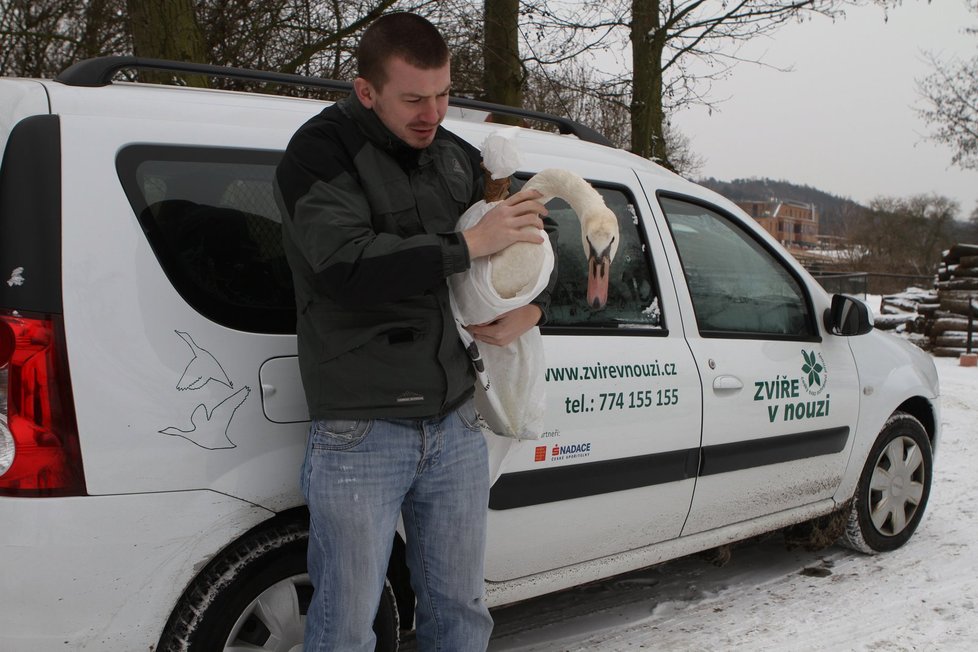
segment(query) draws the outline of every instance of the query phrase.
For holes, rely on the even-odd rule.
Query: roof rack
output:
[[[348,92],[352,90],[351,82],[292,74],[206,64],[129,56],[106,56],[79,61],[61,72],[54,80],[70,86],[98,87],[111,84],[114,76],[120,71],[126,69],[149,69],[280,84],[294,86],[301,86]],[[584,141],[614,147],[610,140],[592,128],[572,120],[550,114],[460,97],[450,97],[449,104],[454,106],[539,121],[555,125],[561,134],[571,134]]]

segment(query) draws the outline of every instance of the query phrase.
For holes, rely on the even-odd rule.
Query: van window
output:
[[[705,336],[789,339],[810,339],[816,336],[810,303],[801,283],[782,262],[750,234],[717,211],[692,203],[660,195],[660,201],[679,254],[693,305],[700,334]]]
[[[194,309],[213,321],[232,328],[256,332],[295,333],[295,309],[292,279],[281,242],[281,217],[274,198],[272,179],[282,153],[256,150],[135,145],[123,149],[117,157],[117,169],[124,189],[155,254],[174,287]]]
[[[201,314],[222,325],[251,332],[295,333],[295,311],[292,278],[281,243],[281,215],[274,198],[273,179],[281,153],[258,150],[149,145],[133,145],[123,149],[116,159],[122,185],[156,256],[175,289]],[[564,328],[578,329],[664,331],[655,280],[648,263],[646,248],[634,204],[623,190],[609,187],[596,187],[618,218],[621,242],[612,265],[607,307],[598,311],[587,306],[587,262],[581,238],[580,222],[572,209],[564,201],[555,198],[547,206],[558,225],[560,233],[557,255],[558,281],[552,299],[548,332]],[[513,181],[516,188],[526,179]]]
[[[624,190],[592,184],[618,218],[620,243],[611,266],[607,305],[602,309],[595,310],[587,305],[588,265],[581,233],[581,224],[575,211],[563,200],[556,198],[547,203],[548,215],[556,221],[559,231],[556,259],[558,278],[551,300],[549,320],[545,330],[550,333],[558,333],[565,328],[578,333],[582,328],[595,329],[595,333],[606,332],[620,334],[624,329],[665,335],[665,325],[660,310],[659,294],[655,278],[651,270],[643,232],[640,228],[635,204]],[[512,191],[517,191],[528,179],[514,179]]]

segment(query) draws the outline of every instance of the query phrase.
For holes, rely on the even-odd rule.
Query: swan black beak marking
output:
[[[588,265],[588,279],[587,302],[590,307],[596,310],[602,309],[607,304],[609,281],[609,270],[611,262],[611,254],[614,238],[600,253],[596,250],[588,237],[587,241],[589,250]]]

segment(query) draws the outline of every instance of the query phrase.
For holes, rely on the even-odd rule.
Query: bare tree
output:
[[[523,90],[525,78],[519,52],[518,24],[519,0],[484,0],[484,35],[483,62],[484,96],[491,101],[512,106],[523,106]],[[494,120],[515,123],[504,116],[494,116]]]
[[[727,0],[720,2],[701,0],[613,0],[603,3],[569,0],[557,4],[538,0],[522,0],[521,18],[525,62],[538,64],[544,71],[587,54],[596,62],[615,54],[630,50],[630,62],[617,74],[598,74],[600,63],[592,64],[594,78],[589,85],[598,90],[599,101],[627,102],[631,114],[629,147],[633,152],[675,169],[679,166],[670,158],[669,115],[679,108],[697,103],[710,105],[711,82],[728,74],[734,65],[745,60],[738,48],[751,39],[771,34],[787,22],[816,15],[839,16],[847,6],[869,4],[885,7],[898,5],[900,0]]]
[[[670,158],[667,137],[668,112],[680,106],[707,101],[701,85],[724,74],[739,60],[737,44],[772,33],[788,21],[812,14],[836,15],[842,3],[835,0],[737,0],[719,3],[702,0],[631,0],[630,37],[632,52],[631,152],[651,158],[670,168],[677,167]],[[689,63],[697,59],[705,62],[708,73],[701,75],[694,74]]]
[[[208,62],[208,51],[192,0],[159,0],[153,3],[142,0],[126,0],[134,55],[142,57],[201,63]],[[198,75],[187,75],[182,77],[187,85],[204,87],[208,85],[208,78]],[[142,73],[144,79],[151,79],[161,82],[167,81],[171,76],[160,73]]]
[[[956,219],[960,211],[958,203],[942,195],[914,195],[908,198],[876,197],[867,210],[855,219],[849,233],[850,243],[861,255],[858,264],[864,271],[903,273],[926,275],[932,273],[940,260],[942,250],[952,245],[960,233]]]
[[[952,163],[966,169],[978,170],[978,55],[968,60],[943,60],[931,53],[928,57],[934,72],[918,83],[918,88],[927,105],[917,111],[933,128],[931,138],[937,142],[949,145],[953,150]],[[971,9],[978,15],[978,0],[972,0]],[[972,27],[965,32],[978,36],[978,28]]]
[[[0,73],[27,76],[53,76],[78,59],[111,54],[125,54],[292,72],[308,75],[350,79],[354,75],[353,54],[359,34],[375,17],[388,10],[404,10],[446,16],[446,7],[456,10],[467,3],[457,0],[438,2],[434,0],[152,0],[0,0]],[[241,87],[244,83],[220,81],[214,85]],[[154,76],[157,81],[170,80],[170,76]],[[205,80],[199,78],[192,83],[202,84]]]
[[[102,54],[121,54],[131,50],[129,31],[125,24],[125,0],[0,0],[0,75],[13,75],[29,77],[51,77],[78,60]]]

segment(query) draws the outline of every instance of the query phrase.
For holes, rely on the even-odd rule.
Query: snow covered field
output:
[[[924,520],[907,546],[886,555],[866,556],[836,546],[817,553],[786,549],[780,535],[735,549],[728,565],[719,568],[698,557],[686,558],[611,581],[544,597],[494,612],[496,623],[491,652],[546,652],[646,650],[859,651],[973,650],[978,642],[978,514],[978,369],[959,367],[956,359],[940,358],[936,360],[942,384],[943,434],[935,458],[935,480]]]

